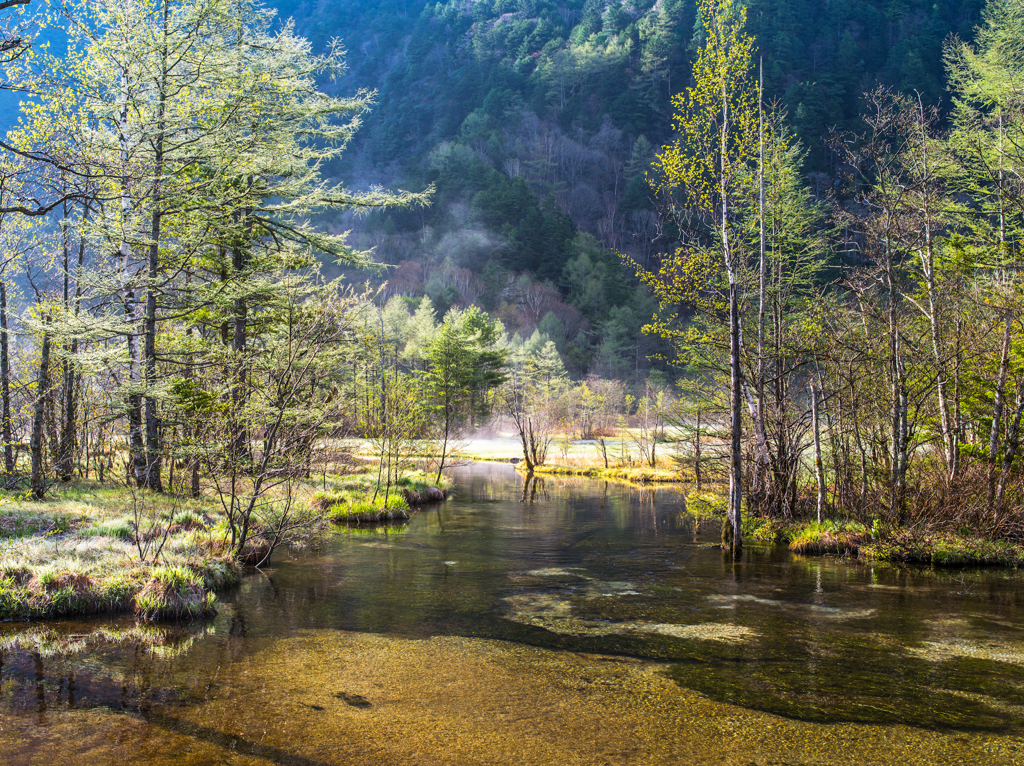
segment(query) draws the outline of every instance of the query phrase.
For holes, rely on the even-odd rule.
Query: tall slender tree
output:
[[[737,559],[742,551],[741,515],[743,490],[742,455],[744,375],[741,360],[741,304],[742,275],[748,255],[740,224],[745,181],[756,162],[759,150],[758,89],[752,74],[753,39],[744,33],[747,11],[734,0],[700,0],[699,9],[704,37],[694,68],[694,84],[673,98],[673,125],[678,137],[658,153],[651,187],[665,203],[665,212],[675,223],[683,240],[682,250],[711,249],[717,251],[726,276],[729,337],[729,363],[730,477],[728,517],[723,539]],[[663,282],[672,281],[672,267],[662,268]]]

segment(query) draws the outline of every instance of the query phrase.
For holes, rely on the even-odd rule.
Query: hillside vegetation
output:
[[[319,45],[339,36],[349,49],[350,72],[334,86],[344,93],[363,87],[379,90],[378,101],[339,172],[350,182],[420,189],[437,185],[431,207],[336,220],[337,230],[355,229],[354,242],[374,248],[378,259],[395,267],[387,272],[389,294],[431,297],[440,314],[454,304],[479,304],[525,338],[538,329],[556,343],[571,373],[642,380],[652,368],[668,371],[658,359],[668,348],[640,331],[655,307],[615,253],[626,253],[644,265],[676,244],[674,232],[665,230],[644,177],[658,148],[671,138],[670,97],[689,84],[693,59],[703,38],[694,0],[565,0],[491,0],[426,3],[415,0],[356,0],[338,4],[285,3],[280,6]],[[971,40],[983,1],[930,3],[922,0],[879,0],[823,3],[810,0],[750,0],[747,27],[763,59],[766,103],[779,102],[806,150],[803,169],[815,194],[823,197],[835,187],[839,157],[826,146],[829,130],[857,128],[867,92],[880,82],[908,93],[919,91],[927,104],[946,102],[942,44],[950,33]]]

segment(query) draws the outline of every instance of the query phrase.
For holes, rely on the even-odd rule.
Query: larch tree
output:
[[[321,56],[287,23],[275,29],[274,13],[258,3],[221,0],[134,0],[68,9],[71,46],[64,62],[53,61],[46,77],[52,85],[37,110],[52,117],[72,146],[62,164],[88,180],[96,212],[82,225],[97,256],[89,282],[95,294],[118,295],[117,302],[106,301],[94,317],[111,334],[125,339],[123,385],[131,470],[135,483],[158,491],[163,488],[161,463],[173,446],[166,441],[175,421],[172,390],[180,374],[195,368],[195,333],[217,324],[222,342],[234,351],[230,414],[237,416],[247,397],[246,353],[252,326],[261,323],[261,306],[277,305],[291,287],[280,275],[313,267],[321,255],[351,264],[367,263],[367,254],[349,249],[344,235],[327,233],[311,219],[326,209],[356,210],[423,202],[427,195],[394,194],[378,189],[356,194],[323,178],[324,164],[340,156],[373,99],[367,91],[348,98],[325,95],[319,83],[344,72],[343,52],[337,45]],[[246,455],[249,435],[239,421],[231,436],[231,454]]]
[[[665,213],[677,225],[683,243],[676,253],[663,261],[661,270],[645,281],[657,291],[657,283],[669,288],[692,257],[706,273],[710,264],[706,254],[715,251],[726,275],[729,361],[730,480],[727,524],[723,531],[723,541],[738,558],[742,548],[741,533],[744,375],[742,366],[741,291],[747,253],[741,231],[742,203],[745,196],[744,181],[758,157],[758,89],[752,74],[753,39],[745,34],[746,12],[735,0],[700,0],[699,11],[703,42],[693,69],[693,85],[671,99],[674,111],[672,122],[678,137],[657,154],[651,189],[665,202]]]
[[[1020,282],[1020,239],[1024,231],[1024,43],[1024,7],[1013,0],[992,0],[987,7],[974,45],[952,40],[946,47],[947,72],[954,96],[953,129],[949,143],[958,168],[953,178],[956,192],[978,202],[964,211],[965,231],[982,244],[982,261],[991,276],[985,302],[997,307],[998,362],[991,384],[991,405],[987,444],[987,501],[994,514],[1005,487],[1006,470],[1000,471],[1000,453],[1019,429],[1020,415],[1012,416],[1008,406],[1011,395],[1008,389],[1015,346],[1019,344],[1023,300]],[[1016,398],[1024,402],[1024,391]]]

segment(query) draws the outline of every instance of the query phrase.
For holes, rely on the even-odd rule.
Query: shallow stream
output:
[[[45,624],[44,642],[12,641],[25,624],[0,624],[9,649],[0,653],[0,764],[453,764],[619,764],[1024,763],[1024,575],[997,570],[948,573],[791,556],[786,549],[749,547],[742,562],[729,562],[715,546],[720,522],[697,523],[674,490],[643,490],[588,480],[540,479],[528,485],[508,466],[480,464],[457,470],[455,498],[418,514],[402,529],[338,531],[320,551],[289,551],[220,600],[220,615],[205,626],[141,631],[129,620]]]

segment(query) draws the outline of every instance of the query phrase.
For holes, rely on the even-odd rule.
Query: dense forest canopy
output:
[[[671,138],[670,97],[687,85],[703,34],[693,0],[552,2],[545,0],[427,3],[401,0],[332,4],[290,3],[279,6],[320,46],[339,36],[349,51],[349,73],[332,86],[342,92],[365,86],[379,90],[378,102],[343,162],[334,169],[351,183],[398,185],[421,190],[433,182],[437,190],[430,208],[335,221],[337,230],[354,228],[357,241],[391,266],[390,289],[396,294],[429,295],[441,313],[450,305],[475,303],[499,315],[508,328],[529,337],[538,327],[555,342],[572,373],[641,378],[666,354],[668,348],[639,332],[654,305],[623,269],[615,253],[625,253],[644,262],[673,246],[673,236],[661,226],[645,177],[656,149]],[[764,63],[765,102],[781,104],[807,153],[802,167],[819,197],[836,188],[838,158],[828,145],[829,130],[857,127],[867,92],[880,82],[948,108],[941,46],[949,34],[971,39],[983,1],[925,3],[921,0],[822,3],[799,0],[754,0],[748,4],[748,30]]]

